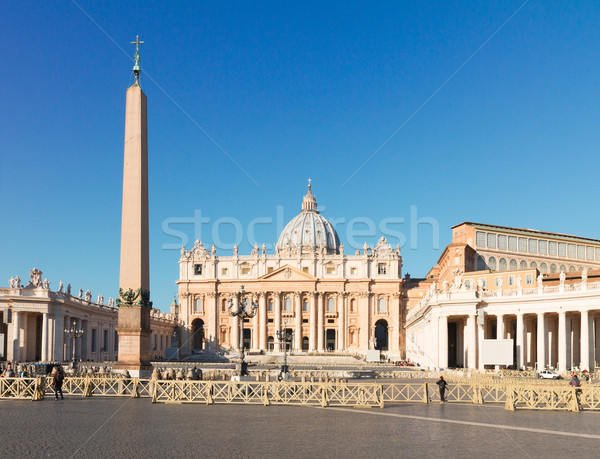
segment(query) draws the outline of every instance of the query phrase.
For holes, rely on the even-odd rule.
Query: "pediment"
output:
[[[264,275],[259,278],[261,280],[265,280],[296,281],[300,280],[303,281],[316,281],[317,278],[311,275],[289,265],[285,265],[271,272]]]

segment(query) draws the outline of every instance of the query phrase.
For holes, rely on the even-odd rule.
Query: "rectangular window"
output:
[[[228,273],[228,268],[222,268],[221,271],[222,275],[227,275]]]
[[[557,255],[557,243],[553,241],[550,241],[548,245],[548,255]]]
[[[103,346],[102,350],[104,351],[108,351],[108,330],[104,330],[103,333]]]
[[[378,266],[378,274],[383,275],[385,275],[387,270],[386,268],[386,264],[384,263],[379,263]]]
[[[378,303],[378,313],[383,314],[386,312],[386,303],[385,299],[381,298]]]
[[[196,298],[195,303],[195,312],[199,313],[202,312],[202,299],[200,298]]]
[[[479,247],[485,247],[486,239],[486,233],[477,231],[479,232],[476,232],[476,246]]]
[[[567,253],[569,258],[575,258],[576,256],[576,246],[573,244],[568,244],[567,247]]]
[[[352,267],[350,268],[350,272],[352,275],[356,275],[357,273],[357,269],[356,267]]]
[[[304,299],[303,306],[303,312],[308,312],[309,310],[309,302],[305,300]]]
[[[242,271],[241,269],[243,275],[249,275],[250,273],[250,268],[248,267],[242,267]]]
[[[565,257],[566,255],[566,244],[564,243],[559,243],[558,246],[558,255],[562,257]]]
[[[500,283],[500,279],[501,281],[502,277],[498,276],[496,277],[495,278],[495,286],[498,287]]]
[[[194,267],[194,274],[197,275],[202,275],[202,264],[195,264]]]
[[[274,308],[274,304],[272,300],[269,300],[268,305],[268,312],[273,312]]]
[[[267,269],[267,273],[269,273],[273,272],[274,268],[272,267],[268,267]]]
[[[485,278],[482,279],[482,284],[483,288],[487,288],[487,279]]]
[[[487,247],[490,248],[495,249],[496,247],[496,240],[497,242],[496,234],[488,233],[487,236]]]
[[[518,248],[519,252],[526,252],[527,250],[527,239],[525,238],[520,238],[522,237],[518,238]]]
[[[91,352],[96,352],[97,350],[97,331],[94,327],[92,330],[92,334],[91,341],[92,339],[91,346]]]
[[[513,286],[515,282],[515,280],[514,276],[509,276],[508,279],[508,284],[509,286]]]
[[[577,247],[577,258],[580,259],[585,259],[585,246],[579,245]]]
[[[538,247],[539,249],[539,253],[542,255],[546,255],[547,251],[547,241],[541,240],[540,239]]]
[[[537,249],[538,241],[535,239],[529,239],[528,243],[529,247],[529,253],[537,253]]]
[[[508,245],[507,239],[508,239],[506,235],[498,235],[498,248],[501,250],[506,250],[507,248],[507,243]]]
[[[329,266],[326,269],[326,273],[329,274],[335,274],[335,267]]]
[[[509,236],[508,241],[508,246],[510,251],[516,251],[517,249],[517,237],[513,236]]]
[[[284,310],[287,311],[292,311],[292,298],[290,297],[286,297],[284,301]]]
[[[302,271],[305,273],[308,273],[309,272],[309,268],[307,267],[302,267]]]
[[[527,274],[526,277],[526,284],[529,285],[533,284],[533,274]]]
[[[465,280],[464,284],[466,289],[470,289],[471,287],[471,280]]]
[[[587,260],[594,260],[594,251],[593,247],[588,247],[590,246],[586,247],[586,256]]]
[[[595,248],[595,257],[596,261],[600,261],[600,248]]]

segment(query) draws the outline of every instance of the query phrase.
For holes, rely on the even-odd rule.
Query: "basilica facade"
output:
[[[183,333],[181,342],[183,354],[207,350],[244,348],[255,351],[280,352],[283,345],[277,338],[278,330],[293,334],[291,349],[296,352],[334,352],[364,355],[368,349],[379,349],[394,359],[402,358],[405,347],[403,321],[405,306],[403,295],[402,260],[399,247],[394,248],[382,237],[374,247],[365,246],[351,254],[346,254],[334,228],[318,211],[316,199],[309,184],[307,193],[303,198],[301,212],[286,225],[277,242],[274,254],[267,254],[265,245],[255,246],[250,255],[240,255],[236,246],[231,256],[217,256],[214,246],[207,250],[200,240],[189,250],[182,248],[178,288],[180,302],[179,317]],[[230,314],[242,300],[256,306],[254,317],[243,319],[243,337],[239,334],[240,318]]]

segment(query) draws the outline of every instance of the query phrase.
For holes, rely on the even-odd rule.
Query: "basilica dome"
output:
[[[327,254],[338,253],[340,244],[339,238],[332,224],[318,212],[315,196],[312,194],[310,181],[309,180],[308,192],[303,199],[301,212],[287,224],[280,236],[276,246],[277,250],[290,250],[295,253],[302,252],[309,252],[324,248]]]

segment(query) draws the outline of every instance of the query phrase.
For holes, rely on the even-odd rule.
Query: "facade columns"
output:
[[[64,360],[64,314],[55,313],[54,320],[54,353],[53,360],[60,362]]]
[[[42,333],[41,354],[41,358],[42,362],[48,361],[48,324],[48,313],[44,311],[42,318]]]
[[[398,291],[390,297],[390,316],[392,321],[391,328],[391,342],[389,348],[392,353],[399,356],[400,346],[399,347],[401,323],[400,312],[400,296]]]
[[[546,363],[546,351],[545,347],[546,341],[546,331],[544,313],[537,313],[537,366],[539,371],[545,369]]]
[[[503,340],[505,336],[504,323],[504,317],[502,314],[498,314],[497,317],[496,335],[497,339],[502,340]]]
[[[370,292],[364,292],[360,294],[358,301],[358,308],[360,320],[359,325],[359,349],[369,349],[369,342],[371,337],[370,320],[371,315],[370,302]]]
[[[441,369],[446,369],[448,366],[448,316],[441,316],[438,321],[439,333],[439,343],[438,364],[437,366]]]
[[[13,355],[11,360],[16,361],[20,361],[20,348],[21,346],[20,337],[21,321],[22,313],[18,311],[13,311]]]
[[[580,369],[581,371],[585,370],[590,371],[590,338],[589,315],[589,311],[585,310],[581,312],[581,319],[580,342]]]
[[[324,294],[319,292],[318,297],[318,301],[317,324],[317,350],[320,352],[324,351]]]
[[[558,370],[562,372],[567,370],[567,341],[566,312],[561,310],[558,314]]]
[[[273,351],[277,352],[281,351],[281,346],[279,341],[276,337],[276,332],[281,330],[281,292],[274,292],[274,300],[275,298],[274,305],[275,310],[274,325],[275,332],[274,335],[274,346]]]
[[[525,365],[525,355],[526,357],[525,348],[525,336],[524,317],[523,313],[517,313],[516,330],[516,336],[517,356],[516,368],[519,370],[523,369]]]
[[[294,295],[295,311],[295,336],[293,341],[294,343],[294,350],[299,353],[302,349],[302,338],[303,340],[302,331],[302,296],[299,292]]]
[[[240,321],[239,316],[232,316],[232,326],[230,334],[230,339],[231,347],[235,350],[239,350],[241,345],[240,340]],[[232,308],[234,311],[238,309],[239,299],[237,294],[234,294],[232,298],[233,300],[233,304]]]
[[[342,293],[337,296],[336,300],[338,311],[338,338],[337,342],[338,346],[338,351],[344,351],[346,346],[345,343],[345,338],[346,328],[345,324],[346,294]]]
[[[317,321],[316,300],[317,292],[313,292],[310,296],[310,318],[309,349],[314,352],[317,348],[316,338],[317,336]]]
[[[484,370],[483,358],[483,354],[482,350],[483,346],[483,342],[485,335],[485,317],[484,315],[483,323],[479,324],[479,318],[478,318],[476,327],[477,329],[477,350],[478,348],[477,357],[477,370]]]
[[[262,351],[267,349],[267,322],[266,299],[266,293],[260,293],[259,298],[259,309],[258,313],[259,317],[259,347]]]
[[[469,369],[476,369],[477,363],[476,355],[478,354],[476,349],[477,345],[476,315],[469,315],[467,321],[467,333],[468,337],[467,348],[467,363]]]
[[[207,322],[205,325],[205,334],[208,335],[208,341],[205,336],[205,343],[208,342],[210,350],[216,351],[218,340],[218,332],[219,304],[220,299],[219,294],[215,292],[210,292],[208,298],[208,303],[205,311],[209,313]]]

